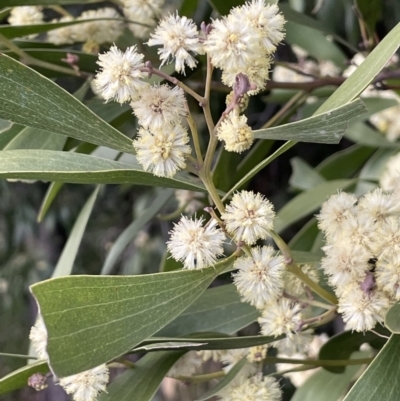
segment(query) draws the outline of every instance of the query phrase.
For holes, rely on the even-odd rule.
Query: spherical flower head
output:
[[[47,32],[47,37],[49,42],[58,45],[67,44],[71,44],[76,42],[76,36],[75,29],[74,25],[71,25],[52,30]],[[54,23],[70,22],[74,19],[70,16],[65,16],[60,19],[51,21]]]
[[[267,356],[268,344],[256,346],[250,348],[248,353],[247,358],[250,363],[255,363],[262,362],[266,357]]]
[[[109,380],[109,371],[106,365],[104,364],[95,368],[70,376],[61,378],[59,384],[63,387],[67,394],[72,394],[73,400],[76,401],[94,401],[100,392],[106,391],[106,386]]]
[[[261,44],[261,34],[259,30],[246,23],[230,15],[220,20],[214,20],[212,24],[213,28],[207,37],[204,43],[204,48],[206,52],[211,58],[213,65],[224,70],[238,72],[244,71],[247,68],[256,60],[265,57],[265,52]]]
[[[199,33],[196,26],[193,21],[185,16],[181,17],[177,15],[171,14],[163,19],[152,35],[147,43],[149,46],[160,45],[163,47],[157,50],[162,62],[160,66],[170,62],[170,59],[175,59],[175,71],[185,74],[185,64],[192,69],[196,67],[197,61],[190,53],[199,54],[203,54],[203,48],[199,38]]]
[[[243,115],[239,116],[238,112],[232,111],[228,115],[221,123],[217,130],[217,135],[218,139],[225,142],[225,149],[228,151],[240,153],[250,148],[254,140],[254,136],[251,128],[247,124],[247,117]]]
[[[370,237],[370,241],[368,245],[371,249],[376,257],[380,258],[380,255],[384,254],[389,251],[395,253],[400,251],[400,219],[396,216],[389,216],[383,221],[379,224],[377,224],[375,230],[371,231]]]
[[[339,192],[339,193],[331,196],[328,200],[323,203],[320,213],[317,215],[318,227],[323,231],[324,231],[328,238],[336,236],[341,229],[343,221],[354,214],[354,207],[358,199],[354,195],[343,192]]]
[[[136,52],[136,46],[128,47],[124,53],[114,45],[108,52],[99,55],[99,59],[98,63],[102,69],[97,74],[94,82],[97,89],[103,98],[107,101],[113,99],[121,104],[137,97],[142,90],[148,86],[140,79],[144,78],[144,73],[139,69],[144,66],[143,61],[144,56]]]
[[[136,23],[128,23],[129,30],[133,33],[134,37],[139,39],[146,40],[150,37],[151,31],[152,33],[157,24],[157,20],[152,17],[144,17],[140,14],[138,15],[130,11],[131,10],[124,7],[123,12],[126,18],[127,19]]]
[[[310,346],[313,337],[311,331],[306,331],[304,332],[300,332],[293,334],[288,335],[283,339],[276,341],[271,344],[273,347],[277,348],[279,354],[283,354],[293,358],[297,354],[306,354]]]
[[[145,128],[152,130],[157,130],[169,125],[169,126],[176,125],[186,113],[185,106],[186,101],[183,90],[178,87],[171,88],[167,85],[158,85],[147,88],[149,89],[141,92],[139,99],[131,102],[131,106],[141,125]]]
[[[389,306],[389,302],[387,296],[381,291],[377,290],[367,293],[361,290],[359,284],[355,283],[348,286],[343,292],[339,299],[339,305],[338,312],[342,314],[342,318],[346,324],[346,330],[350,330],[360,332],[364,332],[373,329],[377,323],[381,323]]]
[[[283,256],[277,255],[276,251],[270,246],[256,247],[251,249],[251,257],[245,256],[238,258],[233,267],[239,271],[233,275],[234,282],[240,295],[242,296],[242,300],[249,303],[259,309],[263,308],[267,303],[275,299],[282,294],[283,288],[283,275],[285,268],[285,260]]]
[[[33,6],[21,6],[19,7],[13,7],[11,10],[10,15],[8,19],[8,23],[13,26],[28,25],[32,25],[39,24],[43,23],[43,18],[44,16],[42,10],[41,12],[41,7]]]
[[[177,171],[186,167],[185,157],[190,154],[191,150],[190,146],[188,145],[189,139],[187,132],[182,126],[168,127],[151,132],[144,129],[139,129],[138,139],[132,142],[137,154],[137,159],[145,171],[150,171],[156,176],[172,178]]]
[[[388,216],[392,212],[398,212],[400,203],[392,193],[384,193],[381,188],[376,188],[375,190],[366,194],[359,200],[358,204],[358,208],[361,214],[365,214],[371,217],[374,221],[379,222],[384,221]]]
[[[273,301],[267,304],[262,312],[262,317],[258,318],[258,321],[261,327],[262,334],[268,336],[272,335],[276,337],[285,334],[288,338],[292,338],[299,328],[302,321],[301,311],[301,307],[299,304],[282,297],[281,299]]]
[[[267,53],[273,53],[276,49],[276,45],[282,41],[285,35],[284,30],[285,19],[281,13],[279,13],[279,9],[277,5],[266,4],[265,0],[252,0],[254,1],[249,1],[243,6],[234,8],[231,12],[232,16],[237,19],[239,23],[248,23],[251,27],[255,28],[260,32],[262,44]]]
[[[32,345],[39,358],[39,359],[46,360],[48,359],[48,355],[46,350],[47,346],[47,339],[48,339],[46,326],[41,315],[39,314],[36,321],[35,325],[31,328],[29,337],[32,342]]]
[[[250,90],[246,93],[249,95],[254,95],[258,93],[266,87],[267,80],[269,79],[270,71],[271,59],[267,56],[255,59],[254,62],[249,65],[245,68],[240,70],[237,69],[233,70],[224,70],[222,74],[222,82],[226,85],[232,87],[234,86],[237,74],[242,73],[248,77],[250,83],[255,89]]]
[[[394,156],[390,157],[387,162],[384,170],[380,177],[379,182],[381,188],[385,191],[398,191],[400,188],[400,152]]]
[[[233,237],[236,241],[244,241],[247,245],[252,245],[259,239],[264,239],[269,236],[269,232],[273,227],[273,221],[275,217],[275,213],[272,204],[259,193],[255,194],[251,191],[243,191],[235,193],[230,204],[226,207],[226,211],[221,216],[226,225],[227,230]]]
[[[114,43],[122,33],[124,26],[123,21],[119,20],[97,20],[98,19],[121,19],[121,17],[115,9],[110,7],[93,10],[84,11],[78,19],[79,20],[86,20],[95,19],[96,21],[78,24],[74,26],[74,28],[77,42],[86,42],[88,41],[96,43],[98,45],[106,43]]]
[[[392,299],[399,301],[400,299],[400,256],[397,252],[389,251],[383,254],[376,262],[375,276],[378,289],[385,291],[388,296]]]
[[[174,227],[170,233],[171,237],[167,244],[168,250],[174,259],[183,262],[185,269],[193,270],[215,265],[217,258],[223,254],[223,243],[225,239],[225,235],[217,226],[216,220],[212,220],[203,226],[204,219],[193,219],[182,216],[181,220]]]
[[[282,394],[278,383],[276,379],[268,376],[262,377],[255,376],[250,378],[241,380],[239,385],[228,386],[219,396],[222,401],[277,401],[281,400]]]

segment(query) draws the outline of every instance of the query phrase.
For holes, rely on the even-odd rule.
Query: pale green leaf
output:
[[[400,335],[393,334],[389,340],[366,370],[351,389],[344,401],[394,401],[398,401],[400,392],[400,364],[398,363],[400,354]]]
[[[366,88],[385,66],[396,51],[400,44],[400,23],[388,33],[378,45],[369,55],[366,59],[348,79],[338,88],[318,110],[316,114],[321,114],[341,106],[349,102],[354,99]]]
[[[10,6],[12,7],[28,5],[37,5],[48,6],[52,5],[73,4],[77,4],[77,0],[2,0],[2,6]],[[86,4],[99,2],[101,0],[79,0],[79,4]]]
[[[368,111],[361,100],[358,99],[350,103],[325,113],[310,117],[303,120],[271,128],[258,130],[253,131],[255,138],[263,139],[286,140],[293,140],[303,142],[328,143],[338,143],[345,132],[349,121],[350,120]]]
[[[48,79],[26,66],[3,54],[0,58],[0,118],[20,124],[37,128],[68,136],[83,141],[109,147],[124,152],[133,153],[132,141],[127,137],[106,123],[70,94]]]
[[[70,275],[72,270],[75,259],[88,221],[94,206],[100,187],[101,186],[97,186],[86,202],[79,214],[72,229],[55,268],[52,275],[53,278]]]
[[[179,315],[202,294],[213,280],[231,261],[227,259],[214,266],[200,270],[150,274],[138,276],[68,276],[44,281],[31,286],[31,290],[37,301],[48,332],[47,351],[49,355],[49,363],[53,371],[60,377],[68,376],[91,368],[113,359],[125,353],[162,328]]]
[[[161,193],[146,210],[123,231],[114,243],[110,250],[102,267],[101,274],[105,275],[109,274],[117,261],[119,257],[128,245],[142,228],[146,224],[154,217],[172,196],[175,192],[172,190],[166,190]]]
[[[290,186],[296,189],[304,190],[312,188],[324,182],[325,180],[322,176],[307,163],[299,157],[293,157],[290,161],[292,168],[292,174],[289,180]]]
[[[28,378],[34,374],[39,373],[46,374],[49,370],[48,366],[46,361],[38,361],[22,367],[12,372],[0,379],[0,395],[3,395],[18,389],[27,385]]]
[[[3,150],[5,146],[17,136],[25,127],[21,125],[15,124],[11,124],[11,126],[0,133],[0,149]]]
[[[143,171],[137,163],[129,165],[125,163],[82,154],[68,152],[41,150],[15,150],[0,152],[0,177],[20,179],[36,179],[46,181],[55,181],[72,183],[97,184],[133,184],[188,189],[196,191],[204,191],[202,184],[192,178],[182,174],[178,174],[172,179],[155,176],[151,173]]]
[[[400,303],[398,302],[397,302],[390,308],[385,317],[385,325],[392,333],[396,334],[400,334]]]
[[[334,180],[325,182],[298,195],[287,203],[279,211],[273,227],[278,233],[281,232],[295,222],[315,211],[320,207],[322,203],[328,199],[328,197],[336,193],[340,189],[346,189],[357,181],[348,179],[350,180]]]

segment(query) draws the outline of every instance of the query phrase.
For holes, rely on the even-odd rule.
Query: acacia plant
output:
[[[189,17],[197,2],[184,0],[179,9],[166,11],[162,0],[122,0],[84,8],[80,15],[69,0],[17,1],[5,0],[0,29],[0,116],[4,124],[0,136],[0,176],[6,179],[51,181],[40,212],[41,221],[64,183],[96,184],[93,192],[79,215],[51,278],[29,287],[40,311],[29,335],[33,351],[25,357],[30,363],[0,379],[0,395],[27,385],[44,392],[48,385],[61,385],[74,401],[152,399],[165,375],[192,386],[208,382],[208,390],[195,399],[275,401],[289,398],[287,377],[297,389],[291,400],[304,400],[319,391],[322,400],[337,400],[347,391],[352,380],[364,372],[346,396],[346,401],[371,399],[394,400],[398,395],[400,343],[397,313],[400,296],[400,245],[399,158],[395,154],[400,136],[397,51],[400,41],[400,24],[380,39],[374,28],[380,16],[371,17],[378,2],[357,0],[351,15],[359,23],[362,47],[358,47],[316,19],[292,9],[288,4],[264,0],[212,2],[213,9],[198,1],[205,22],[199,24]],[[113,243],[98,275],[72,275],[75,257],[95,202],[105,184],[128,184],[140,199],[139,187],[153,187],[154,200]],[[298,157],[292,160],[293,173],[289,184],[298,192],[285,204],[274,205],[253,183],[273,161],[301,142],[313,144],[338,144],[344,136],[355,145],[333,154],[314,168]],[[150,234],[164,239],[155,253],[164,253],[158,273],[115,275],[119,256],[130,242],[150,242]],[[279,105],[270,117],[254,130],[254,105],[263,102]],[[319,328],[342,318],[344,331],[328,339]],[[60,76],[82,85],[73,95],[58,85]],[[146,231],[147,222],[161,219],[168,228],[164,233]],[[202,363],[212,358],[220,368],[211,371]],[[281,60],[279,48],[290,52],[290,62]],[[328,380],[335,384],[330,391],[322,387]],[[115,369],[111,383],[108,374]]]

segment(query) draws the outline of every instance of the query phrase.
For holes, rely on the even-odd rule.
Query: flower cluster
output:
[[[106,386],[109,380],[109,371],[107,366],[104,364],[92,369],[73,375],[61,378],[60,377],[59,383],[67,393],[72,395],[74,401],[95,401],[98,395],[102,392],[106,391]],[[43,319],[39,313],[36,323],[31,329],[29,338],[31,339],[33,346],[40,360],[48,360],[47,347],[47,330]],[[35,387],[38,391],[48,387],[45,383],[45,377],[39,387]]]
[[[324,203],[318,216],[319,226],[326,236],[326,244],[323,248],[325,255],[321,262],[321,266],[327,276],[339,299],[339,311],[342,315],[348,329],[358,331],[366,331],[371,329],[378,323],[382,322],[385,314],[389,306],[400,299],[400,265],[398,255],[400,248],[400,237],[399,233],[400,223],[398,216],[400,209],[400,204],[394,193],[384,193],[380,187],[358,199],[353,195],[342,192],[332,196]]]
[[[8,23],[12,26],[32,25],[39,24],[43,23],[44,16],[41,7],[33,6],[21,6],[19,7],[15,7],[11,9],[10,15],[8,19]],[[37,36],[36,33],[28,36],[29,40]]]
[[[380,187],[385,191],[398,192],[400,188],[400,153],[397,154],[389,158],[381,175],[379,181]]]

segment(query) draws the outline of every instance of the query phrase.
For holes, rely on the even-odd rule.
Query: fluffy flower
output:
[[[192,151],[188,144],[189,140],[186,130],[179,125],[174,127],[167,127],[151,132],[140,128],[138,138],[132,143],[137,153],[137,159],[145,171],[150,171],[156,176],[172,178],[177,171],[186,167],[185,158]]]
[[[131,103],[134,113],[142,126],[151,130],[157,130],[169,125],[176,125],[186,113],[185,108],[185,98],[183,90],[178,87],[171,88],[167,85],[155,85],[157,86],[149,87],[147,91],[142,91],[139,98]]]
[[[178,202],[179,209],[185,208],[183,210],[185,213],[192,214],[196,212],[203,204],[200,199],[201,199],[205,196],[203,194],[198,192],[186,190],[175,190],[175,197]]]
[[[281,299],[268,303],[262,312],[262,316],[258,320],[261,327],[261,331],[263,335],[268,335],[279,336],[284,334],[291,339],[298,330],[302,321],[301,310],[301,306],[298,304],[285,298],[281,298]]]
[[[262,378],[258,377],[252,377],[248,379],[242,380],[240,384],[238,385],[229,386],[218,395],[222,401],[280,401],[282,394],[276,378],[266,376]]]
[[[226,85],[232,87],[234,86],[236,77],[238,73],[242,73],[247,76],[251,85],[256,87],[256,89],[253,89],[247,92],[248,95],[254,95],[256,94],[265,88],[270,73],[271,59],[266,56],[265,57],[256,59],[256,60],[245,68],[240,70],[236,69],[234,70],[224,70],[222,74],[222,82]]]
[[[162,8],[164,4],[164,0],[122,0],[122,3],[125,9],[129,10],[129,14],[130,13],[143,19],[159,17],[162,12]]]
[[[98,395],[100,393],[106,390],[106,386],[109,380],[109,371],[106,365],[104,364],[93,369],[60,379],[60,384],[68,394],[72,394],[74,401],[94,401]]]
[[[255,363],[263,361],[266,357],[267,356],[268,344],[257,346],[256,346],[249,348],[249,352],[248,353],[247,358],[250,363]]]
[[[11,9],[10,15],[8,19],[8,23],[13,26],[28,25],[32,25],[39,24],[43,23],[43,14],[40,7],[34,6],[22,6],[18,7],[15,7]]]
[[[216,227],[216,221],[212,220],[205,226],[203,226],[204,219],[192,219],[182,216],[181,220],[174,227],[170,233],[171,237],[167,244],[168,249],[174,259],[182,261],[185,269],[200,269],[204,267],[213,265],[217,262],[217,257],[223,254],[223,243],[225,238],[225,234],[221,230]]]
[[[213,65],[224,70],[238,72],[244,70],[257,60],[265,57],[265,52],[261,44],[261,40],[262,36],[259,30],[230,15],[220,20],[214,20],[212,24],[213,28],[207,37],[204,43],[204,48],[211,58]]]
[[[248,24],[259,31],[261,38],[261,42],[267,53],[273,53],[276,49],[276,45],[284,39],[284,28],[285,20],[283,16],[279,11],[278,6],[274,4],[272,5],[266,4],[265,0],[252,0],[254,1],[249,1],[243,6],[234,8],[231,12],[231,14],[240,24]]]
[[[197,61],[189,52],[196,54],[203,54],[203,49],[199,39],[199,33],[196,26],[192,20],[181,16],[171,14],[161,21],[154,34],[153,33],[147,43],[149,46],[160,45],[163,47],[157,50],[162,62],[161,65],[168,63],[170,59],[175,59],[175,69],[177,72],[184,73],[185,64],[192,69],[196,67]]]
[[[129,30],[133,33],[134,37],[144,40],[148,39],[151,33],[154,29],[157,24],[157,20],[151,17],[146,18],[139,14],[132,13],[128,7],[128,9],[124,8],[123,12],[126,18],[131,21],[134,21],[134,23],[128,23]]]
[[[76,41],[75,25],[70,25],[64,27],[52,30],[47,32],[47,37],[49,42],[56,45],[69,44],[75,43]],[[58,23],[67,22],[73,21],[73,18],[69,16],[65,16],[60,19],[51,21],[54,23]]]
[[[241,191],[234,195],[230,204],[226,207],[226,211],[221,216],[226,225],[227,231],[232,234],[236,241],[243,241],[247,244],[252,245],[259,239],[264,239],[269,236],[269,232],[273,227],[273,222],[275,215],[272,204],[259,193],[255,194],[251,191]]]
[[[370,120],[375,127],[384,134],[389,141],[394,142],[400,137],[400,120],[399,116],[400,112],[400,105],[396,105],[386,109],[377,113],[373,114],[370,118]]]
[[[391,212],[398,211],[399,209],[399,202],[396,198],[392,193],[384,193],[381,188],[378,188],[373,191],[368,193],[361,198],[358,203],[358,208],[361,214],[364,214],[372,218],[375,222],[380,222],[385,220]]]
[[[397,252],[393,252],[389,251],[380,257],[377,262],[375,271],[376,283],[379,289],[381,289],[386,292],[388,296],[397,301],[400,301],[400,256]]]
[[[352,284],[345,289],[339,299],[339,306],[338,310],[342,315],[343,319],[346,324],[346,329],[349,330],[361,332],[367,331],[373,329],[377,323],[381,323],[389,306],[389,302],[385,294],[380,291],[368,292],[363,292],[358,284]]]
[[[345,219],[354,214],[354,207],[358,199],[354,195],[343,192],[339,192],[338,194],[331,196],[328,200],[323,203],[320,213],[317,217],[318,221],[318,227],[323,231],[324,231],[328,238],[333,237],[341,230],[342,224]]]
[[[96,20],[96,21],[78,24],[74,28],[77,42],[85,42],[90,41],[95,43],[98,45],[105,43],[113,43],[122,33],[124,25],[122,21],[118,20]],[[84,11],[78,19],[79,20],[102,19],[121,19],[121,17],[116,10],[110,7],[93,10]]]
[[[304,331],[306,332],[293,333],[289,335],[283,339],[276,341],[271,344],[273,347],[277,348],[279,354],[283,354],[292,357],[296,354],[303,354],[307,353],[313,338],[312,332],[308,331]]]
[[[32,345],[37,354],[39,359],[48,360],[48,355],[46,350],[47,346],[47,330],[42,317],[39,313],[35,325],[31,328],[29,337],[32,342]]]
[[[241,117],[236,111],[232,111],[222,122],[218,128],[217,133],[218,140],[225,141],[225,150],[240,153],[250,148],[254,140],[254,136],[251,128],[247,124],[247,117],[243,115]]]
[[[398,191],[400,188],[400,153],[399,153],[389,158],[387,162],[384,170],[380,177],[379,181],[381,188],[385,191]]]
[[[237,259],[233,267],[239,270],[233,275],[235,284],[239,293],[242,297],[242,300],[249,303],[259,309],[263,308],[268,302],[277,298],[283,292],[283,275],[285,268],[285,261],[283,256],[277,255],[275,250],[271,246],[257,247],[251,249],[251,253],[252,257],[244,256]]]
[[[95,86],[105,100],[109,100],[114,99],[120,103],[123,103],[137,97],[140,91],[148,85],[141,80],[145,74],[139,70],[143,65],[143,60],[144,56],[136,52],[136,46],[128,47],[124,53],[114,45],[108,52],[99,55],[99,60],[97,63],[101,66],[101,71],[97,73],[95,80]]]
[[[197,353],[202,359],[204,361],[212,360],[216,362],[219,362],[222,355],[224,351],[216,350],[200,350],[202,351],[197,351]]]
[[[318,75],[318,65],[313,61],[305,61],[300,65],[300,70],[306,74],[302,74],[291,69],[287,68],[283,66],[275,66],[273,72],[273,77],[274,81],[281,82],[305,82],[312,81],[313,77],[307,74]]]

